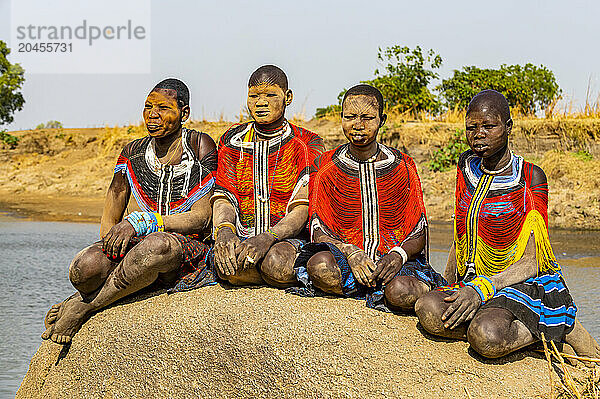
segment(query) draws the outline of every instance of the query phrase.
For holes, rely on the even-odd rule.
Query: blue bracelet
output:
[[[126,216],[124,219],[128,221],[133,227],[136,233],[137,237],[145,236],[158,231],[164,231],[164,224],[161,215],[156,213],[148,212],[143,212],[135,211]]]

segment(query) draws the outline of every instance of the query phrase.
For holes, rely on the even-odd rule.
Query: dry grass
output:
[[[538,163],[541,168],[545,171],[549,181],[560,184],[564,187],[566,185],[574,191],[590,192],[600,188],[600,181],[596,178],[589,178],[596,175],[596,171],[600,170],[600,160],[593,158],[590,154],[583,152],[571,152],[567,153],[555,150],[545,153]]]
[[[563,101],[563,97],[558,97],[549,105],[545,111],[546,119],[575,119],[600,118],[600,93],[598,93],[595,99],[593,99],[591,79],[588,82],[584,106],[580,107],[576,106],[573,98]]]
[[[49,129],[32,131],[10,132],[21,139],[15,149],[3,148],[0,144],[0,157],[5,160],[0,169],[0,183],[6,191],[46,195],[63,194],[94,197],[105,193],[116,158],[125,143],[148,134],[141,123],[128,126],[82,129]],[[600,118],[553,120],[516,118],[510,145],[515,152],[542,167],[548,176],[550,189],[549,214],[552,227],[600,229],[600,182],[595,171],[600,170]],[[380,133],[380,141],[408,153],[416,162],[423,185],[424,197],[429,217],[433,220],[448,220],[452,214],[455,171],[431,172],[426,165],[436,150],[446,145],[457,129],[465,129],[461,114],[449,113],[444,120],[430,120],[426,122],[405,121],[403,115],[393,114]],[[346,142],[342,133],[339,115],[305,121],[302,114],[294,115],[293,122],[323,136],[328,150]],[[221,121],[191,120],[185,126],[208,133],[215,141],[235,122]],[[248,120],[241,114],[242,121]]]
[[[598,367],[594,367],[587,370],[584,377],[574,377],[569,366],[566,365],[565,358],[574,358],[579,360],[590,361],[594,363],[600,363],[600,359],[592,359],[564,354],[559,351],[553,341],[546,341],[544,333],[541,333],[545,356],[548,364],[550,387],[550,399],[598,399],[600,391],[598,384]],[[560,378],[555,383],[552,371],[554,367],[551,359],[556,359],[557,365],[561,372]]]

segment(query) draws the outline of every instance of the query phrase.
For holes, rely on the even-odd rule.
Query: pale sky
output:
[[[315,1],[311,0],[297,1],[176,1],[151,1],[151,74],[27,74],[23,91],[26,103],[8,129],[27,129],[49,120],[59,120],[66,127],[86,127],[134,123],[139,123],[144,99],[154,84],[166,77],[178,77],[188,84],[191,91],[192,118],[218,119],[221,113],[231,121],[245,104],[247,80],[252,71],[262,64],[274,63],[286,71],[295,97],[288,111],[288,117],[303,111],[307,118],[314,114],[315,108],[335,103],[339,91],[373,76],[378,48],[398,44],[435,50],[443,59],[440,78],[450,77],[452,70],[467,65],[496,68],[501,64],[543,64],[553,71],[564,94],[582,104],[585,100],[588,79],[592,79],[593,101],[597,98],[600,87],[600,54],[598,50],[600,1],[506,0],[494,2],[470,1]],[[11,0],[0,0],[0,40],[10,42]],[[72,11],[81,16],[84,11]]]

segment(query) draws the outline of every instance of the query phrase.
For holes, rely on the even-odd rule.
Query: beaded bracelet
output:
[[[483,304],[493,297],[496,293],[496,288],[488,277],[480,275],[475,278],[469,282],[464,284],[473,288],[478,294]]]
[[[274,237],[276,241],[279,241],[279,237],[272,229],[268,229],[266,232],[270,234]]]
[[[220,229],[225,227],[229,227],[234,234],[236,233],[236,228],[234,224],[229,222],[222,222],[222,223],[218,225],[215,229],[213,233],[213,239],[215,239],[216,241],[217,235]]]
[[[135,211],[126,216],[124,219],[128,221],[133,227],[138,237],[148,235],[154,232],[160,232],[164,231],[164,222],[162,217],[159,213],[151,212],[143,212]]]

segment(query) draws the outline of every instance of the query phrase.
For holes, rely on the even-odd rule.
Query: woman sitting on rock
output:
[[[184,290],[216,282],[203,260],[209,248],[201,241],[210,234],[211,209],[209,200],[213,190],[216,168],[216,145],[207,134],[183,128],[182,123],[190,116],[189,91],[184,83],[176,79],[166,79],[154,87],[145,100],[143,115],[149,136],[132,141],[125,146],[118,159],[113,178],[106,197],[100,229],[101,240],[78,253],[70,265],[69,274],[71,282],[78,292],[60,304],[52,306],[45,319],[46,329],[41,338],[64,344],[69,343],[88,316],[117,300],[142,289],[157,281],[176,290]],[[133,212],[123,217],[132,192],[142,212]]]
[[[469,104],[466,116],[466,138],[471,149],[461,155],[459,160],[455,196],[454,240],[444,275],[451,285],[442,287],[423,296],[416,303],[415,310],[423,327],[432,334],[449,338],[467,339],[475,351],[488,358],[497,358],[524,347],[542,338],[569,344],[577,354],[590,357],[600,357],[600,347],[575,317],[576,308],[566,286],[549,241],[547,223],[548,189],[546,176],[541,168],[524,160],[509,149],[508,140],[513,125],[508,103],[502,94],[492,90],[485,90],[476,95]]]
[[[325,153],[316,160],[310,178],[310,206],[312,243],[304,247],[296,262],[297,275],[304,287],[288,289],[300,295],[315,295],[315,288],[326,293],[366,299],[367,306],[383,310],[412,310],[418,297],[443,283],[443,278],[428,265],[428,229],[420,181],[414,161],[408,155],[377,142],[377,134],[386,121],[382,94],[374,86],[356,85],[347,91],[342,102],[342,129],[349,142]]]

